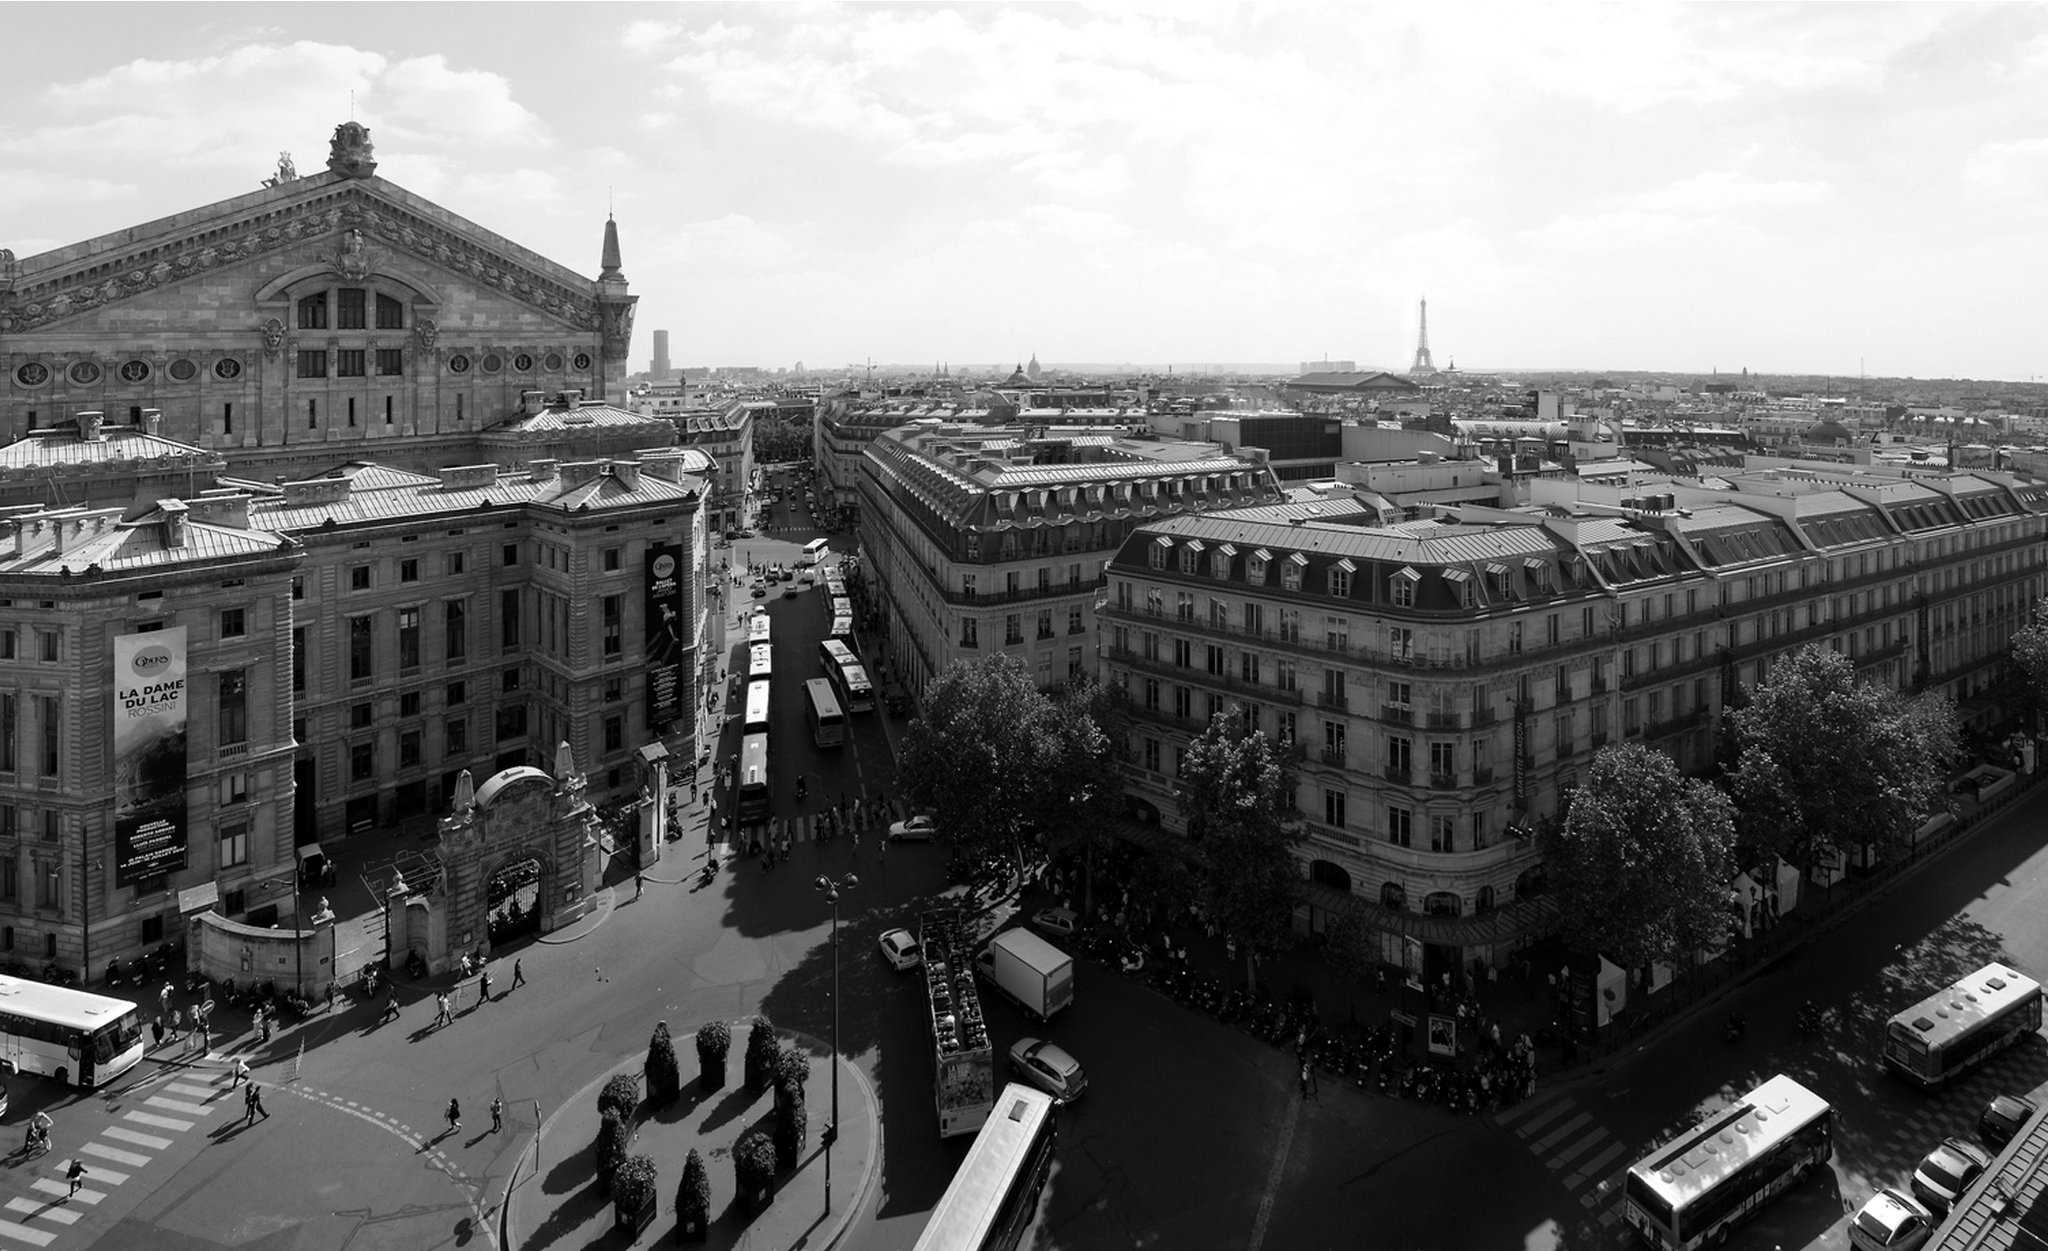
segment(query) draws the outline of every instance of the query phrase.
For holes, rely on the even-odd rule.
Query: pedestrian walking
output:
[[[152,1024],[153,1048],[160,1048],[164,1042],[165,1034],[164,1018],[160,1015],[155,1017]]]
[[[74,1158],[69,1167],[66,1174],[69,1184],[69,1190],[65,1199],[75,1196],[80,1188],[87,1172],[86,1168],[79,1159]]]
[[[479,1004],[490,1001],[491,993],[491,978],[488,968],[484,968],[480,974],[480,986],[481,990]]]
[[[642,870],[637,864],[634,873],[634,879],[636,887],[636,901],[641,897],[644,892],[644,878]]]
[[[246,1088],[245,1095],[245,1125],[252,1124],[259,1114],[266,1120],[270,1115],[262,1103],[259,1086],[252,1080]]]
[[[450,1132],[459,1132],[461,1127],[461,1114],[459,1102],[456,1098],[451,1097],[446,1113],[450,1128]]]
[[[522,965],[520,959],[515,959],[514,972],[511,986],[516,988],[525,984]]]
[[[174,991],[171,983],[167,981],[160,990],[160,1013],[167,1014],[171,1012],[171,999]]]
[[[233,1069],[233,1075],[230,1086],[231,1090],[246,1080],[253,1081],[246,1058],[237,1057]]]
[[[502,1131],[503,1102],[502,1095],[494,1096],[490,1109],[492,1118],[492,1132],[497,1133]]]
[[[452,1022],[451,1006],[449,996],[446,992],[441,992],[436,996],[437,1014],[435,1022],[436,1027],[444,1026]]]
[[[182,1040],[184,1031],[182,1013],[182,1009],[172,1009],[171,1016],[170,1035],[174,1042]]]
[[[389,1020],[396,1019],[400,1014],[395,986],[389,992],[383,1012],[379,1019],[379,1024]]]
[[[474,970],[470,955],[466,953],[461,956],[460,973],[460,980],[467,980],[472,974]]]
[[[1309,1100],[1311,1085],[1311,1066],[1304,1060],[1299,1067],[1299,1080],[1300,1098],[1304,1101]]]
[[[269,1017],[265,1008],[259,1005],[255,1013],[254,1024],[261,1042],[266,1043],[270,1041],[271,1031]]]

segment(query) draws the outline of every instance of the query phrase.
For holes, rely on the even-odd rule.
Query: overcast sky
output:
[[[2048,375],[2048,6],[1198,5],[1139,6],[181,5],[7,5],[11,90],[0,137],[0,244],[24,255],[255,189],[284,149],[312,173],[349,109],[372,130],[381,175],[586,274],[595,274],[606,205],[616,204],[627,274],[640,298],[633,367],[644,367],[655,327],[671,329],[677,363],[841,366],[849,362],[1292,362],[1328,356],[1405,369],[1414,347],[1417,298],[1428,296],[1436,362],[1464,367],[1802,371],[2026,378]]]

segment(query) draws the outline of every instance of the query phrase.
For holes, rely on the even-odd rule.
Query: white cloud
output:
[[[1632,198],[1633,207],[1649,213],[1712,215],[1726,211],[1759,208],[1779,208],[1817,204],[1828,198],[1832,190],[1824,181],[1788,179],[1770,180],[1755,178],[1730,170],[1706,170],[1689,178]]]
[[[760,275],[790,269],[803,261],[804,251],[787,232],[742,214],[728,214],[715,219],[686,222],[668,228],[652,242],[651,261],[679,266],[682,275],[706,273]],[[635,244],[636,250],[647,245]]]
[[[373,99],[364,101],[391,130],[392,138],[417,146],[448,146],[473,143],[516,143],[526,146],[545,146],[551,141],[543,122],[513,98],[511,81],[501,75],[487,71],[454,69],[440,53],[399,61],[377,77]]]
[[[2002,195],[2038,195],[2048,191],[2048,137],[1984,143],[1970,153],[1963,163],[1963,176],[1968,183],[1982,190]]]

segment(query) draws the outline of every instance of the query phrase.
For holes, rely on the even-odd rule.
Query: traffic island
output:
[[[728,1023],[725,1048],[708,1070],[696,1027],[672,1033],[681,1079],[673,1098],[648,1087],[645,1055],[627,1056],[550,1115],[526,1151],[500,1204],[502,1245],[510,1251],[543,1251],[550,1248],[673,1246],[804,1248],[825,1251],[839,1241],[869,1196],[881,1159],[879,1111],[873,1089],[856,1066],[839,1061],[839,1133],[830,1149],[830,1209],[826,1205],[827,1150],[821,1140],[833,1114],[829,1049],[823,1041],[794,1031],[773,1030],[774,1050],[746,1046],[754,1019]],[[691,1187],[703,1201],[703,1231],[685,1230],[678,1207],[686,1163],[694,1150],[703,1165],[702,1182]],[[597,1176],[601,1155],[612,1169],[608,1187]],[[651,1166],[652,1220],[646,1207]]]

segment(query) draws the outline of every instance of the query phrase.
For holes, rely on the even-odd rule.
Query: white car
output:
[[[1934,1216],[1917,1201],[1891,1186],[1878,1191],[1852,1218],[1848,1231],[1851,1245],[1859,1251],[1916,1251],[1932,1239],[1936,1224]]]
[[[1030,925],[1049,934],[1065,938],[1070,937],[1077,931],[1078,919],[1074,911],[1064,907],[1049,907],[1034,914],[1030,919]]]
[[[1075,1058],[1054,1043],[1026,1037],[1018,1040],[1011,1048],[1009,1058],[1011,1069],[1018,1078],[1052,1096],[1058,1104],[1067,1104],[1079,1097],[1087,1088],[1087,1080],[1081,1066]]]
[[[917,940],[908,930],[897,928],[885,932],[880,936],[878,944],[882,956],[899,972],[917,968],[922,962],[921,954]]]
[[[892,841],[915,842],[931,842],[935,835],[935,829],[932,818],[928,815],[919,814],[891,824],[889,828],[889,837]]]

